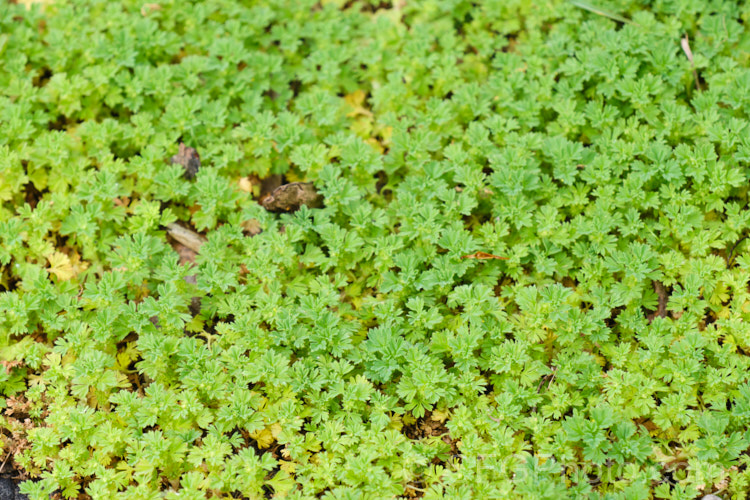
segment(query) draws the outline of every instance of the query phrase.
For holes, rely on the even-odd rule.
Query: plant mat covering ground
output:
[[[0,439],[3,464],[30,499],[352,498],[524,498],[691,499],[711,494],[744,499],[750,486],[750,291],[750,212],[747,208],[750,153],[750,2],[717,0],[602,1],[596,5],[556,0],[294,1],[58,1],[35,5],[0,3]]]

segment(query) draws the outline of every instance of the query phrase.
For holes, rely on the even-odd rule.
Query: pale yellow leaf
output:
[[[365,99],[366,95],[364,91],[359,89],[354,92],[345,96],[344,99],[351,109],[350,113],[347,113],[347,117],[352,117],[360,115],[368,116],[372,116],[372,112],[364,107]]]
[[[282,460],[278,462],[280,463],[280,469],[290,474],[294,474],[296,467],[297,464],[293,462],[289,461]]]
[[[271,446],[275,441],[281,430],[280,424],[276,423],[269,426],[264,429],[251,433],[250,437],[256,440],[257,444],[260,449],[265,449]]]
[[[88,268],[88,262],[80,260],[80,256],[74,252],[71,256],[59,251],[55,251],[46,257],[49,263],[48,272],[55,275],[61,281],[66,281],[77,276]]]
[[[450,412],[446,411],[434,410],[430,416],[431,420],[438,422],[444,422],[448,417]]]
[[[50,266],[47,269],[50,273],[55,275],[60,281],[66,281],[71,279],[75,274],[69,257],[61,252],[55,251],[47,257]]]
[[[74,252],[70,257],[70,261],[72,269],[73,269],[74,277],[77,277],[81,273],[87,269],[89,265],[89,263],[80,259],[80,255]]]

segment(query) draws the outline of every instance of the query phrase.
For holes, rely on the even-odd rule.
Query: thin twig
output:
[[[536,391],[538,394],[541,389],[542,386],[544,385],[545,381],[548,381],[547,387],[548,391],[550,387],[556,376],[556,373],[557,367],[553,367],[552,371],[553,372],[542,377]]]
[[[555,379],[556,375],[557,368],[556,365],[553,369],[552,377],[550,378],[547,389],[549,390],[552,384]]]
[[[0,472],[4,471],[4,468],[7,462],[11,456],[12,455],[12,451],[10,449],[7,455],[0,466]]]
[[[546,377],[545,375],[544,377],[542,377],[538,385],[536,392],[539,393],[539,392],[544,384]]]

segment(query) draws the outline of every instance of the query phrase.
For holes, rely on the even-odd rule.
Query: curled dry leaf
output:
[[[323,198],[316,190],[312,183],[294,182],[295,183],[286,184],[274,189],[272,193],[261,201],[262,206],[268,211],[277,212],[288,212],[298,210],[300,206],[305,205],[311,208],[318,208],[322,206]]]
[[[177,253],[179,257],[179,263],[183,265],[188,264],[194,264],[198,253],[194,251],[182,244],[174,240],[170,241],[170,243],[173,248]]]
[[[686,34],[681,40],[681,46],[691,66],[697,90],[702,90],[698,76],[697,71],[695,67],[693,54],[690,47],[688,35]]]
[[[472,254],[466,255],[461,256],[462,259],[471,259],[488,260],[492,259],[507,260],[510,258],[487,253],[479,251]]]
[[[185,170],[185,177],[192,180],[196,175],[201,165],[200,157],[196,149],[191,147],[187,147],[184,143],[180,143],[179,147],[178,154],[171,157],[170,161],[173,165],[176,163],[182,165]]]
[[[243,231],[246,235],[255,236],[261,233],[262,229],[260,223],[257,219],[249,219],[242,222],[241,225]]]
[[[689,61],[692,66],[694,63],[693,55],[689,44],[689,39],[687,35],[685,35],[685,37],[681,39],[681,46]]]
[[[6,374],[8,374],[12,372],[13,368],[20,367],[18,366],[23,366],[23,362],[22,361],[14,360],[11,361],[3,360],[0,363],[5,369]]]
[[[206,241],[203,236],[189,229],[183,227],[175,223],[171,223],[166,226],[169,236],[189,249],[198,254],[202,245]]]

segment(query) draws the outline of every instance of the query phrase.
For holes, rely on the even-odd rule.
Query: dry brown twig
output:
[[[12,450],[8,450],[7,456],[5,458],[0,466],[0,472],[4,472],[5,466],[7,463],[7,462],[12,455]]]

